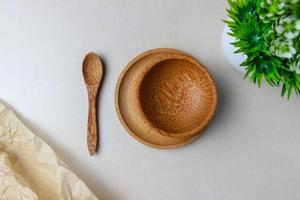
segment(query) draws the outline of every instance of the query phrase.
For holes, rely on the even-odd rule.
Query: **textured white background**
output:
[[[104,200],[241,200],[300,200],[300,194],[300,110],[299,99],[293,97],[290,101],[280,98],[280,89],[264,86],[260,89],[244,80],[240,74],[231,69],[222,52],[221,41],[223,25],[221,19],[226,17],[225,10],[227,3],[221,0],[74,0],[0,0],[0,98],[17,112],[29,127],[54,148],[74,171],[81,177],[96,194]],[[143,51],[158,47],[168,47],[181,49],[193,55],[208,68],[216,79],[219,95],[219,104],[215,118],[206,130],[204,135],[191,144],[182,148],[166,151],[149,148],[139,143],[126,133],[118,120],[114,107],[114,91],[116,82],[121,71],[132,58]],[[92,50],[101,55],[106,64],[106,75],[100,98],[100,128],[101,135],[100,152],[93,158],[88,156],[86,145],[87,96],[81,73],[81,63],[85,54]]]

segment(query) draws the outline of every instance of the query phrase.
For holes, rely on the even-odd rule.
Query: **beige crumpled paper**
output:
[[[82,180],[81,180],[59,159],[54,151],[47,144],[34,134],[18,119],[14,113],[7,108],[0,102],[0,200],[86,200],[99,200],[89,189]]]

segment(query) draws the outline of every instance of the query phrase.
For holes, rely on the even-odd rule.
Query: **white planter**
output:
[[[223,31],[222,42],[223,49],[226,57],[229,62],[234,69],[243,74],[245,74],[245,69],[242,67],[240,67],[240,64],[248,57],[244,55],[239,53],[237,54],[233,52],[237,50],[236,49],[232,44],[229,44],[235,41],[235,40],[232,36],[228,35],[229,30],[230,31],[229,27],[225,24]]]

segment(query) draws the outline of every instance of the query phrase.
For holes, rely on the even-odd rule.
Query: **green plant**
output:
[[[263,79],[272,86],[282,86],[281,96],[285,95],[289,98],[293,90],[298,96],[300,93],[300,0],[228,0],[229,6],[227,10],[229,19],[224,21],[230,28],[230,35],[237,39],[232,43],[237,49],[235,53],[240,53],[245,54],[248,58],[240,65],[246,69],[246,73],[245,77],[249,77],[252,82],[256,83],[260,86]]]

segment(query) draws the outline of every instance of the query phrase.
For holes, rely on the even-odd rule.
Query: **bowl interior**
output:
[[[174,58],[161,61],[153,66],[143,77],[139,90],[139,100],[141,108],[143,112],[152,125],[165,132],[172,133],[183,133],[189,131],[191,131],[204,126],[203,123],[207,123],[207,119],[211,114],[214,104],[214,85],[213,81],[205,69],[187,59]]]

